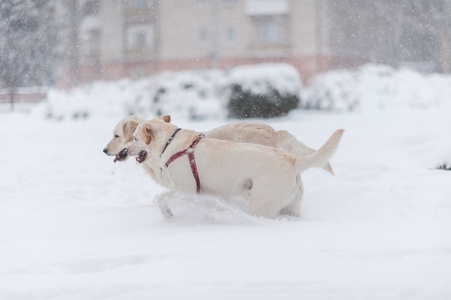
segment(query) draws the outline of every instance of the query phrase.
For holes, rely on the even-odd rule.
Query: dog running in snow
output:
[[[232,141],[250,143],[268,146],[280,149],[296,157],[312,154],[315,150],[306,146],[285,130],[276,131],[270,126],[262,123],[250,122],[238,122],[240,123],[227,124],[203,133],[206,137]],[[145,122],[146,120],[137,116],[127,116],[117,123],[113,132],[113,137],[104,149],[104,153],[111,156],[115,156],[114,162],[121,161],[125,161],[129,156],[127,152],[127,148],[131,143],[133,139],[133,134],[139,124]],[[169,183],[165,182],[161,176],[158,163],[159,157],[149,157],[142,165],[146,171],[154,181],[167,188],[171,187]],[[301,202],[303,195],[303,190],[302,181],[299,181],[299,192],[296,196],[299,203]],[[335,174],[329,162],[322,168],[331,174]],[[165,205],[160,205],[162,211],[166,211]],[[160,195],[158,198],[165,198]]]
[[[270,126],[262,123],[246,122],[238,122],[240,123],[227,124],[206,132],[204,132],[205,137],[231,141],[258,144],[268,146],[280,149],[294,156],[302,156],[314,153],[314,149],[308,147],[298,140],[292,135],[286,131],[281,130],[277,131]],[[115,156],[114,162],[121,161],[125,161],[128,157],[127,148],[131,143],[133,139],[133,134],[140,123],[146,122],[146,120],[137,116],[127,116],[117,123],[113,131],[113,137],[103,150],[104,153],[110,156]],[[152,179],[158,183],[168,188],[159,176],[159,170],[157,160],[149,158],[143,166]],[[329,161],[323,168],[329,173],[334,174]]]
[[[205,137],[200,133],[190,130],[180,129],[175,125],[170,123],[170,116],[163,116],[138,125],[132,142],[128,148],[128,155],[137,156],[137,162],[144,163],[149,160],[159,168],[153,176],[158,176],[165,186],[169,188],[171,193],[178,191],[189,193],[204,193],[217,195],[227,198],[233,196],[247,194],[249,201],[249,210],[252,215],[273,218],[282,213],[296,216],[300,215],[300,203],[303,191],[301,176],[302,172],[312,167],[325,167],[338,146],[344,131],[342,129],[335,131],[325,144],[317,151],[307,155],[295,157],[279,149],[255,144],[228,141]],[[172,216],[172,212],[166,204],[167,194],[158,199],[162,213],[167,217]]]

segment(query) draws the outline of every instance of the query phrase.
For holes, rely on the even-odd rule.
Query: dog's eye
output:
[[[119,138],[119,135],[116,135],[113,137],[118,138]]]

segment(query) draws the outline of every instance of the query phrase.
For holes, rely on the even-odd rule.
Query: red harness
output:
[[[195,179],[197,187],[197,193],[200,193],[200,182],[196,164],[194,154],[194,149],[202,138],[206,136],[203,134],[199,134],[198,138],[186,149],[182,151],[178,152],[172,156],[170,158],[165,165],[167,169],[169,165],[169,164],[176,160],[178,158],[186,154],[188,155],[189,161],[193,175]]]

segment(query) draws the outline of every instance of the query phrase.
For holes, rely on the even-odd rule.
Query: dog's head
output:
[[[160,148],[162,143],[169,137],[171,131],[175,125],[170,124],[171,118],[168,114],[151,120],[147,122],[139,124],[136,129],[134,133],[134,138],[133,142],[129,145],[128,150],[128,154],[132,156],[137,156],[136,160],[140,163],[144,162],[147,158],[148,154],[153,151],[152,150],[156,151]]]
[[[132,143],[133,139],[133,134],[140,123],[145,122],[145,120],[139,117],[135,116],[128,116],[120,121],[116,126],[113,132],[114,137],[112,139],[103,150],[104,153],[110,156],[115,156],[114,162],[126,160],[128,157],[127,150],[128,146]]]

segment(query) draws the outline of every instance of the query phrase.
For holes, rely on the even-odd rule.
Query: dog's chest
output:
[[[170,183],[172,188],[186,192],[196,192],[196,182],[192,172],[188,157],[187,155],[175,159],[168,167],[164,166],[160,167],[160,175],[162,180]]]

